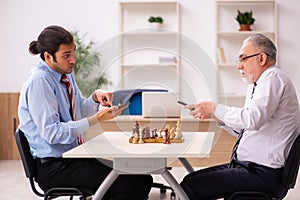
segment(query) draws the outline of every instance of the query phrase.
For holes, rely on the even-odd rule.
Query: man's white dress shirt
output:
[[[225,126],[221,127],[229,132],[236,135],[232,130],[240,131],[241,129],[245,129],[245,131],[237,149],[237,159],[240,161],[248,161],[273,168],[279,168],[284,166],[286,158],[293,141],[299,135],[300,117],[299,105],[295,89],[291,81],[283,70],[276,66],[271,66],[259,77],[252,99],[251,94],[253,90],[254,84],[249,84],[244,107],[242,108],[231,107],[219,104],[216,109],[215,113],[215,117],[224,122]]]

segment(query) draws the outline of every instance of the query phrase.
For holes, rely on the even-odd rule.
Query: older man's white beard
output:
[[[253,78],[253,74],[245,74],[245,77],[242,77],[242,79],[245,83],[249,84],[253,84],[254,83]]]

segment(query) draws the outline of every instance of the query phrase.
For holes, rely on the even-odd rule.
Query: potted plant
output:
[[[152,27],[156,27],[157,28],[161,26],[162,23],[163,25],[163,21],[164,21],[162,17],[158,16],[156,17],[152,16],[148,18],[148,22],[150,23]]]
[[[111,81],[106,78],[106,74],[103,73],[99,75],[95,75],[94,69],[97,67],[101,67],[100,64],[100,54],[96,47],[95,41],[90,41],[87,43],[84,42],[85,35],[81,37],[78,31],[74,31],[70,33],[72,33],[76,45],[76,49],[74,55],[76,62],[74,66],[74,71],[76,82],[82,93],[84,97],[89,97],[94,90],[102,87],[111,84]]]
[[[239,31],[251,31],[251,28],[250,28],[252,24],[254,24],[255,19],[253,18],[253,14],[252,10],[244,12],[242,12],[239,10],[238,9],[238,13],[235,19],[237,20],[240,25],[240,27]]]

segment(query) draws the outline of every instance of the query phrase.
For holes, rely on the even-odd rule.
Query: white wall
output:
[[[79,0],[66,1],[56,0],[49,1],[31,0],[24,1],[14,0],[0,0],[0,24],[1,28],[0,37],[0,92],[19,92],[23,82],[30,70],[37,62],[39,56],[31,56],[28,52],[28,46],[31,41],[36,39],[42,29],[49,25],[54,24],[61,25],[69,30],[79,30],[82,34],[87,33],[87,39],[93,39],[100,44],[110,39],[118,33],[118,0],[89,0],[85,1]],[[278,0],[278,41],[280,64],[289,74],[297,88],[298,95],[300,92],[300,75],[300,68],[298,68],[300,41],[298,38],[300,34],[300,27],[296,20],[300,17],[300,13],[296,9],[300,7],[300,1],[296,0]],[[199,0],[180,0],[181,5],[182,27],[182,33],[201,46],[212,59],[215,55],[215,1]],[[117,73],[114,69],[109,75],[110,79],[117,82],[118,77]]]

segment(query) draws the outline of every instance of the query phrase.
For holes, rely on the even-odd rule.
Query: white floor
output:
[[[28,179],[26,179],[22,165],[20,161],[16,160],[0,160],[0,200],[20,200],[18,199],[27,200],[39,200],[43,198],[38,197],[31,191]],[[294,189],[289,192],[285,200],[300,200],[300,177],[298,177],[299,182]],[[166,196],[161,196],[159,189],[153,188],[151,191],[149,200],[155,200],[170,199],[170,192],[167,193]],[[173,167],[171,171],[175,178],[180,182],[187,173],[184,168],[178,167]],[[166,182],[160,177],[162,176],[154,175],[154,182],[164,183]],[[67,199],[69,198],[56,198],[59,200]]]

